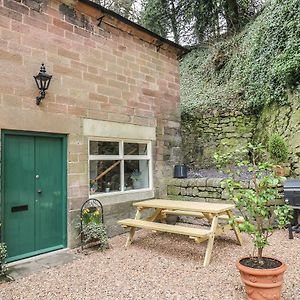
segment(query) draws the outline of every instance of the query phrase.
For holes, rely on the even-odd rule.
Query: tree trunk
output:
[[[174,1],[171,1],[171,6],[170,17],[172,30],[174,37],[174,39],[175,43],[179,43],[179,36],[177,24],[176,15],[176,9],[174,3]]]
[[[224,13],[227,25],[227,28],[229,32],[232,31],[237,31],[239,28],[240,23],[239,8],[237,1],[238,0],[225,0],[224,5]]]

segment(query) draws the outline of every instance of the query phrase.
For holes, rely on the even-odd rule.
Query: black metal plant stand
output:
[[[102,224],[104,224],[103,207],[102,203],[97,199],[93,198],[91,198],[87,200],[82,204],[80,212],[80,229],[81,247],[82,251],[83,249],[83,220],[82,222],[83,216],[83,212],[85,209],[89,209],[90,212],[94,212],[100,208],[101,214],[101,220]]]

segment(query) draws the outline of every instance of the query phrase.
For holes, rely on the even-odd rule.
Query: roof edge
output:
[[[177,49],[180,53],[180,57],[191,50],[174,42],[162,37],[159,35],[134,22],[124,17],[113,11],[106,8],[99,4],[89,0],[78,0],[78,1],[83,3],[100,10],[104,13],[112,16],[112,17],[117,19],[122,22],[135,28],[152,36],[158,40],[171,46]]]

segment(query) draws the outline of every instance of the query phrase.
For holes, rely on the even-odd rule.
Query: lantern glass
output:
[[[48,89],[52,76],[53,75],[48,75],[46,72],[44,64],[41,65],[40,71],[38,75],[34,76],[35,81],[39,90],[42,91],[44,91]]]

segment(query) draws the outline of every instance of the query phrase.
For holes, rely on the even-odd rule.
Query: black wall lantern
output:
[[[52,76],[53,75],[48,75],[46,72],[45,65],[42,63],[40,70],[40,71],[37,76],[33,76],[37,85],[37,86],[40,91],[40,96],[36,97],[36,104],[39,105],[41,101],[41,100],[45,98],[46,91],[48,88],[49,87]]]

